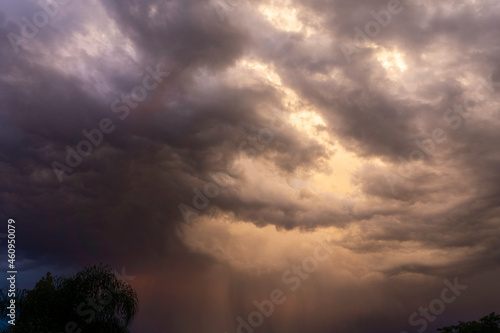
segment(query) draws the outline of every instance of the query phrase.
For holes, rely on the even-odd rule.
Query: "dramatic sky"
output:
[[[434,332],[436,328],[500,311],[500,230],[500,3],[495,0],[253,0],[80,0],[14,1],[0,0],[0,221],[17,220],[19,283],[29,288],[47,271],[60,274],[79,270],[84,264],[103,262],[124,273],[139,296],[139,312],[130,329],[134,333],[236,333],[239,316],[248,323],[248,316],[277,289],[283,291],[282,303],[256,328],[241,328],[242,333]],[[418,311],[431,305],[438,314],[426,318]],[[467,285],[451,291],[449,285]]]

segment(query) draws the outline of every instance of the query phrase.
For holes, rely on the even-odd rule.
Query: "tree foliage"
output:
[[[481,318],[479,322],[473,321],[468,322],[464,322],[460,321],[458,325],[440,328],[437,330],[444,333],[500,333],[500,315],[496,315],[494,312],[489,315]]]
[[[18,313],[15,326],[11,325],[4,329],[4,332],[15,333],[37,332],[42,333],[54,333],[69,332],[73,333],[88,332],[125,333],[138,308],[138,302],[136,292],[125,282],[117,279],[112,268],[108,265],[101,264],[87,267],[70,277],[54,277],[49,273],[37,282],[33,290],[20,291],[16,301]],[[8,301],[4,291],[1,293],[0,300],[3,313]]]

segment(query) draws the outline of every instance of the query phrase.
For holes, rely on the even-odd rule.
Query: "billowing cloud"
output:
[[[500,73],[498,38],[500,7],[495,1],[329,1],[219,0],[55,1],[0,4],[0,102],[0,220],[18,220],[19,251],[27,270],[63,272],[86,263],[104,261],[137,277],[130,283],[139,291],[140,310],[133,332],[237,332],[239,316],[244,319],[277,288],[287,297],[255,331],[282,332],[361,332],[416,331],[425,325],[408,319],[435,298],[456,278],[468,287],[433,320],[424,321],[429,330],[464,319],[468,320],[498,310],[499,219],[500,195],[499,107]],[[328,256],[292,291],[288,270],[310,259],[320,242],[329,249]]]

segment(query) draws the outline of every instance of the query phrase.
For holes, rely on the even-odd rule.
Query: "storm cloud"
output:
[[[41,275],[47,270],[61,272],[90,263],[105,262],[136,277],[129,282],[138,291],[140,310],[131,332],[237,332],[240,317],[245,319],[275,288],[285,291],[286,301],[253,330],[264,332],[415,332],[425,325],[408,322],[410,315],[440,296],[445,281],[457,279],[468,288],[424,327],[428,330],[499,311],[500,135],[500,4],[494,1],[330,0],[295,1],[195,0],[150,0],[30,1],[0,4],[0,220],[16,219],[19,254],[25,270]],[[318,243],[328,244],[329,256],[292,291],[285,272],[312,256]]]

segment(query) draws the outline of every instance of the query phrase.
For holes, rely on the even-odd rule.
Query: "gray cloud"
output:
[[[350,267],[322,271],[260,329],[272,332],[328,331],[377,332],[406,329],[408,315],[439,294],[442,279],[457,276],[467,279],[471,289],[433,327],[497,310],[498,289],[494,287],[500,255],[498,248],[499,166],[498,85],[488,86],[483,80],[500,81],[497,40],[499,5],[490,1],[402,2],[402,11],[368,43],[352,44],[356,27],[363,29],[376,12],[387,9],[388,1],[228,2],[218,9],[206,1],[150,1],[73,1],[59,8],[59,12],[16,52],[7,34],[22,35],[21,17],[31,18],[41,8],[36,1],[0,5],[0,174],[0,218],[21,221],[18,236],[23,245],[20,251],[32,267],[54,267],[61,270],[89,262],[105,261],[133,272],[141,300],[141,313],[133,329],[140,331],[235,331],[235,318],[252,310],[252,300],[262,298],[282,283],[279,268],[268,266],[266,276],[253,276],[218,257],[212,250],[224,239],[222,249],[230,245],[233,236],[208,228],[206,234],[211,240],[194,247],[185,242],[190,232],[178,207],[182,203],[193,207],[194,188],[202,190],[215,173],[227,173],[227,164],[236,158],[244,169],[239,175],[226,175],[230,185],[220,191],[195,219],[230,219],[225,229],[243,222],[252,225],[250,238],[265,226],[275,226],[278,234],[267,240],[278,248],[285,246],[276,240],[298,229],[307,236],[318,230],[346,232],[336,241],[345,262],[357,262]],[[116,128],[60,182],[52,170],[52,162],[66,163],[67,147],[75,148],[85,137],[81,131],[95,129],[103,118],[109,118]],[[143,83],[148,68],[160,65],[171,73],[121,120],[111,106]],[[257,137],[277,115],[283,125],[267,143]],[[350,43],[358,48],[349,64],[341,51],[340,43]],[[434,139],[431,155],[415,143]],[[438,143],[435,139],[438,128],[447,140]],[[356,263],[373,255],[370,267]],[[411,251],[422,252],[421,258],[411,257]],[[469,110],[460,115],[457,104]]]

